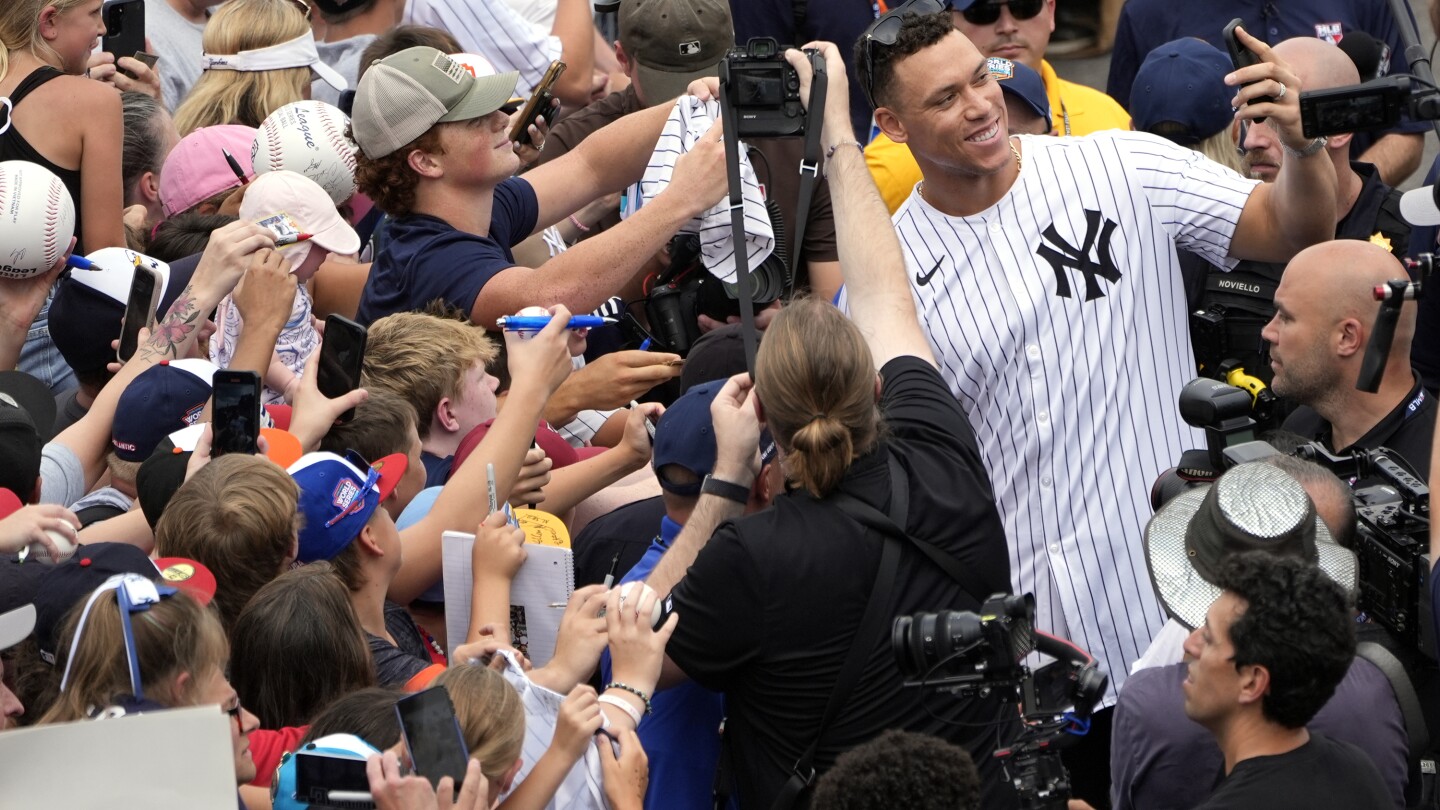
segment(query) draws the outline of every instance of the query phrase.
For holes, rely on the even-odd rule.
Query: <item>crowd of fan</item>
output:
[[[906,688],[884,637],[858,638],[873,598],[889,616],[977,608],[992,592],[1035,592],[1042,626],[1091,649],[1112,680],[1086,740],[1067,753],[1076,799],[1113,807],[1279,807],[1317,790],[1342,806],[1404,806],[1411,771],[1403,718],[1384,675],[1356,659],[1354,506],[1334,475],[1289,459],[1246,465],[1140,519],[1125,516],[1158,471],[1200,440],[1171,413],[1180,381],[1239,370],[1282,397],[1271,426],[1338,451],[1388,446],[1428,478],[1440,366],[1435,295],[1404,307],[1378,392],[1351,390],[1376,317],[1369,289],[1407,272],[1395,258],[1435,249],[1440,210],[1393,190],[1419,169],[1424,122],[1304,142],[1294,95],[1405,70],[1396,26],[1365,3],[1329,0],[1241,35],[1261,61],[1241,76],[1218,46],[1230,3],[1126,4],[1106,93],[1061,79],[1045,57],[1057,0],[922,0],[854,12],[755,0],[620,0],[616,15],[594,14],[589,0],[144,0],[147,59],[102,51],[103,0],[8,0],[0,10],[0,177],[23,161],[58,177],[74,204],[73,261],[0,286],[0,730],[215,704],[230,716],[240,806],[297,808],[293,751],[319,750],[366,758],[376,807],[652,808],[763,807],[785,794],[818,808],[1019,806],[995,752],[1019,727],[1002,694],[962,698]],[[801,139],[756,138],[732,156],[796,245],[793,290],[758,312],[759,354],[749,359],[740,317],[695,317],[701,337],[682,355],[611,325],[567,331],[570,314],[637,314],[680,231],[700,232],[702,254],[733,270],[717,64],[751,34],[818,48],[827,65],[823,175],[809,195]],[[573,539],[575,579],[550,659],[533,668],[512,630],[511,583],[526,559],[524,529],[481,504],[498,500],[555,514]],[[406,693],[446,689],[472,761],[460,791],[410,775],[394,706]],[[211,383],[217,370],[253,371],[264,383],[258,454],[212,453]],[[360,388],[328,397],[316,383],[326,315],[352,317],[368,330]],[[447,638],[442,535],[474,533],[467,637]],[[162,280],[154,321],[124,363],[115,350],[132,278],[142,264]],[[515,139],[512,117],[555,59],[568,64],[541,119]],[[277,152],[287,127],[320,140],[337,120],[340,146],[298,158]],[[540,332],[497,331],[498,319],[525,311],[553,316]],[[856,503],[898,530],[892,538],[851,516]],[[815,75],[793,49],[786,56],[807,90]],[[1210,314],[1219,331],[1191,330],[1184,313]],[[1082,462],[1115,453],[1113,480]],[[277,216],[303,240],[278,245]],[[1149,370],[1159,391],[1124,383]],[[1085,302],[1065,277],[1082,271]]]

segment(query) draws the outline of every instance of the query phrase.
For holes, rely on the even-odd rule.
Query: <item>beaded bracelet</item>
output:
[[[628,692],[641,699],[645,706],[645,714],[648,715],[652,713],[653,709],[650,697],[642,691],[636,688],[621,682],[613,681],[605,685],[605,690],[613,688]]]
[[[626,701],[614,696],[602,695],[598,698],[598,702],[608,705],[614,706],[622,710],[633,720],[637,727],[640,724],[642,716],[639,711]]]
[[[581,232],[590,232],[591,228],[582,223],[573,213],[568,218],[571,224]]]

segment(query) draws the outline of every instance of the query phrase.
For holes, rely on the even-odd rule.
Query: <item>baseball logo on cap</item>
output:
[[[701,51],[702,46],[699,40],[690,40],[692,41],[681,42],[678,47],[680,55],[687,56],[698,55]]]
[[[348,513],[356,498],[360,494],[360,489],[356,483],[346,477],[340,481],[332,495],[332,503],[344,513]]]
[[[987,71],[999,79],[1007,79],[1013,77],[1014,73],[1014,65],[1011,60],[999,57],[991,57],[987,59]]]

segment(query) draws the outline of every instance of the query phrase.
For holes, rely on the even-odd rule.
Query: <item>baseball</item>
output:
[[[43,531],[54,543],[59,552],[59,556],[55,558],[43,544],[37,542],[30,545],[27,558],[45,564],[59,564],[69,559],[75,553],[77,546],[72,540],[57,531],[47,529]]]
[[[642,582],[635,581],[620,585],[620,601],[622,605],[628,601],[633,605],[637,605],[647,592],[653,594],[654,590]],[[656,599],[652,606],[650,622],[652,627],[658,627],[663,613],[663,600]]]
[[[55,265],[67,252],[74,234],[75,210],[71,196],[60,179],[45,167],[25,161],[0,161],[0,279],[25,279],[44,273]]]
[[[355,194],[356,146],[345,134],[350,120],[337,108],[323,102],[306,100],[290,103],[272,112],[258,128],[251,152],[252,163],[257,176],[271,171],[288,170],[302,174],[323,187],[337,206]]]

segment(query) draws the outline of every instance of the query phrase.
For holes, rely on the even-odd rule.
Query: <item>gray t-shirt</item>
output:
[[[371,34],[363,34],[354,37],[333,42],[317,42],[316,45],[321,61],[341,74],[349,84],[352,91],[358,83],[359,64],[362,53],[377,37]],[[318,78],[312,85],[312,99],[324,102],[338,107],[340,92]]]
[[[156,67],[160,74],[164,101],[167,108],[173,112],[180,104],[201,75],[201,62],[203,54],[202,35],[205,24],[191,22],[183,17],[164,0],[146,0],[146,35],[155,54],[162,58]]]
[[[41,502],[59,504],[67,507],[79,500],[86,494],[85,471],[81,461],[68,446],[51,441],[42,448],[41,469],[42,488],[41,495]]]

